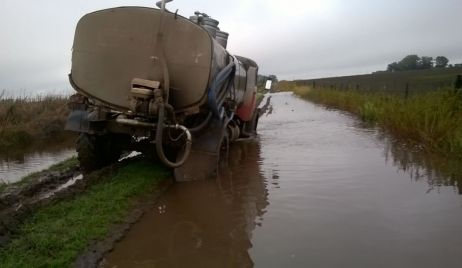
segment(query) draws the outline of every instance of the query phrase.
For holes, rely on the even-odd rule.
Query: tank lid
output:
[[[222,31],[217,31],[216,33],[217,37],[228,38],[229,34],[229,33]]]
[[[205,25],[211,26],[213,27],[217,27],[219,25],[219,21],[211,18],[209,17],[203,17],[201,18],[202,20],[202,24]]]

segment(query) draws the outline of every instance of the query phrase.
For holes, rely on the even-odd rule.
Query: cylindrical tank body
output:
[[[176,112],[184,112],[193,113],[207,103],[207,93],[211,84],[217,73],[233,60],[236,64],[235,100],[239,106],[249,97],[246,92],[250,87],[253,91],[254,85],[249,85],[247,70],[258,68],[255,64],[249,69],[249,64],[245,64],[230,55],[226,50],[222,42],[215,40],[209,30],[181,16],[168,12],[163,13],[158,9],[139,7],[121,7],[98,11],[85,15],[78,23],[75,35],[72,58],[72,70],[69,78],[75,89],[83,94],[98,100],[115,109],[126,111],[130,110],[130,93],[132,80],[136,78],[161,82],[161,88],[164,78],[164,70],[161,62],[165,59],[170,85],[170,95],[169,102],[174,107]],[[210,19],[206,25],[217,28],[218,21]]]
[[[240,119],[244,121],[251,121],[254,114],[256,103],[256,99],[257,85],[256,87],[258,72],[258,66],[253,60],[240,56],[236,56],[236,58],[239,62],[240,68],[245,69],[246,76],[245,77],[245,85],[240,84],[239,86],[243,95],[240,100],[236,114]]]
[[[225,32],[221,31],[217,31],[216,34],[216,38],[217,42],[225,48],[227,48],[227,45],[229,34]]]

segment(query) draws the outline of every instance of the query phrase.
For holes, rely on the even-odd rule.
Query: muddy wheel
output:
[[[193,134],[192,150],[188,159],[181,167],[175,168],[174,173],[175,179],[178,181],[185,181],[202,180],[216,177],[217,170],[219,163],[220,156],[222,149],[225,151],[225,155],[227,155],[229,140],[223,120],[212,119],[208,126],[199,133]]]
[[[85,133],[81,133],[77,140],[76,149],[78,154],[78,158],[81,167],[84,172],[90,172],[98,169],[105,166],[118,160],[122,152],[122,149],[118,140],[117,136],[103,135],[105,136],[92,135]]]

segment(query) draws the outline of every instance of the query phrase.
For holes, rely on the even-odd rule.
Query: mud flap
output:
[[[177,181],[189,181],[209,179],[216,176],[221,145],[226,129],[226,125],[223,120],[216,119],[212,119],[207,128],[200,133],[193,134],[192,141],[192,148],[189,157],[182,166],[174,170],[174,176]]]
[[[256,108],[254,112],[251,120],[247,122],[245,122],[242,133],[242,136],[245,138],[255,138],[257,134],[257,129],[259,118],[261,111],[261,109],[260,108]]]

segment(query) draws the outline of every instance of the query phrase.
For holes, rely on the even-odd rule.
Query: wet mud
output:
[[[103,241],[94,241],[85,252],[80,255],[74,262],[73,267],[79,268],[98,267],[106,254],[110,252],[114,247],[115,244],[122,239],[134,224],[138,222],[145,213],[153,209],[157,203],[160,197],[173,183],[173,179],[169,180],[163,181],[155,191],[137,199],[132,209],[121,222],[111,226],[108,236]]]
[[[79,179],[80,172],[79,167],[76,165],[61,170],[51,171],[43,171],[36,174],[28,181],[20,184],[8,186],[4,191],[0,193],[0,247],[4,245],[8,242],[11,235],[15,233],[16,228],[21,225],[24,218],[31,214],[33,210],[47,203],[71,193],[73,188],[72,185],[76,184]]]
[[[76,163],[76,165],[67,167],[60,170],[45,170],[36,174],[29,181],[22,183],[8,186],[8,188],[0,194],[0,247],[6,245],[15,234],[17,229],[27,217],[34,213],[40,207],[63,200],[69,199],[84,192],[89,187],[99,181],[99,178],[107,174],[113,174],[121,167],[128,164],[132,161],[138,161],[136,157],[126,159],[89,174],[82,175],[80,168]]]
[[[160,198],[154,208],[145,213],[99,265],[106,267],[460,267],[459,253],[462,246],[462,219],[459,171],[455,168],[450,171],[438,160],[429,160],[420,152],[409,148],[389,137],[377,128],[366,126],[356,119],[341,112],[328,110],[295,97],[289,93],[277,93],[262,101],[266,106],[260,118],[259,140],[238,142],[231,147],[229,163],[221,169],[217,180],[173,184]]]

